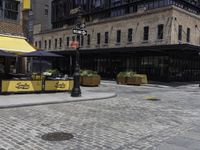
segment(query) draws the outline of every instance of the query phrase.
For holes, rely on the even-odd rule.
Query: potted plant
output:
[[[127,85],[125,84],[132,85],[137,85],[146,84],[148,83],[147,76],[146,74],[137,74],[136,72],[132,71],[127,71],[123,72],[120,72],[117,76],[117,84],[123,84]]]
[[[130,71],[125,71],[123,72],[119,72],[117,76],[117,84],[127,84],[127,82],[129,79],[130,78],[134,76],[135,73],[136,75],[136,72]]]
[[[100,75],[98,75],[96,71],[88,70],[82,70],[80,73],[81,76],[80,81],[81,81],[80,84],[84,86],[98,86],[100,83],[101,78]]]
[[[126,84],[126,81],[125,72],[121,72],[117,74],[117,80],[116,78],[117,84]]]
[[[136,85],[147,84],[148,83],[147,79],[147,75],[143,74],[135,74],[132,76],[127,78],[127,84],[130,85]]]

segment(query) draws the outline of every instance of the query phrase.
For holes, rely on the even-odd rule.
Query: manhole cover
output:
[[[48,133],[44,135],[41,137],[43,140],[50,141],[63,141],[72,139],[74,136],[70,133],[59,132],[55,132],[53,133]]]
[[[154,96],[148,96],[143,99],[147,100],[154,101],[159,101],[160,99]]]

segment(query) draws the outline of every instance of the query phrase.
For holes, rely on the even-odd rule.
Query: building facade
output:
[[[19,44],[15,44],[19,42],[22,49],[23,45],[23,44],[27,44],[24,37],[25,33],[24,27],[24,23],[26,19],[23,12],[23,1],[21,0],[0,0],[0,49],[8,52],[15,53],[15,50],[19,48]],[[25,59],[20,58],[16,59],[14,57],[12,58],[6,58],[2,56],[0,56],[0,70],[1,68],[0,75],[1,80],[3,78],[7,79],[9,77],[8,73],[16,73],[16,69],[17,71],[18,72],[25,73],[26,69],[25,64]]]
[[[30,0],[31,6],[31,8],[27,10],[24,11],[24,17],[22,18],[27,18],[23,20],[27,21],[23,24],[27,25],[23,28],[26,28],[26,36],[30,43],[33,43],[33,35],[49,29],[51,29],[51,0]]]
[[[20,12],[21,8],[20,9],[21,4],[20,1],[12,0],[0,0],[0,33],[3,34],[7,34],[22,35],[23,31],[22,30],[22,23],[20,18],[21,14]]]
[[[32,21],[34,34],[41,33],[39,32],[45,31],[49,29],[51,29],[51,0],[31,0],[31,14],[30,14],[32,17]]]
[[[59,62],[62,67],[59,69],[66,71],[71,74],[73,66],[74,50],[70,48],[70,41],[76,40],[76,35],[72,35],[72,29],[77,20],[76,15],[70,15],[70,10],[80,6],[83,8],[83,18],[86,23],[87,35],[78,39],[81,47],[80,51],[81,55],[80,63],[82,69],[92,69],[97,71],[105,78],[115,78],[118,72],[128,70],[132,70],[141,73],[147,73],[149,80],[170,81],[183,81],[200,80],[200,56],[198,55],[200,50],[200,14],[199,1],[179,0],[93,0],[78,0],[74,1],[66,0],[54,0],[52,3],[52,29],[48,31],[38,33],[34,35],[34,43],[36,47],[56,52],[65,55],[67,59],[65,63]]]

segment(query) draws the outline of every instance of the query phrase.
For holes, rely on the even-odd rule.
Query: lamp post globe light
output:
[[[80,6],[79,8],[77,8],[71,11],[72,13],[70,14],[72,14],[76,13],[77,15],[77,22],[75,28],[73,28],[73,34],[77,34],[77,38],[78,42],[77,40],[76,55],[75,66],[73,78],[74,78],[74,84],[71,94],[72,97],[79,97],[81,96],[80,81],[80,71],[79,58],[80,54],[79,52],[80,46],[79,42],[80,44],[80,37],[87,34],[88,33],[84,30],[85,26],[85,24],[83,29],[82,22],[82,11]]]

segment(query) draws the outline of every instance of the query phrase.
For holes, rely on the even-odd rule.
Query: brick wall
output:
[[[22,30],[22,26],[19,24],[12,22],[14,23],[10,22],[0,21],[0,33],[2,34],[6,34],[4,33],[9,34],[18,35],[22,35],[23,31]]]

